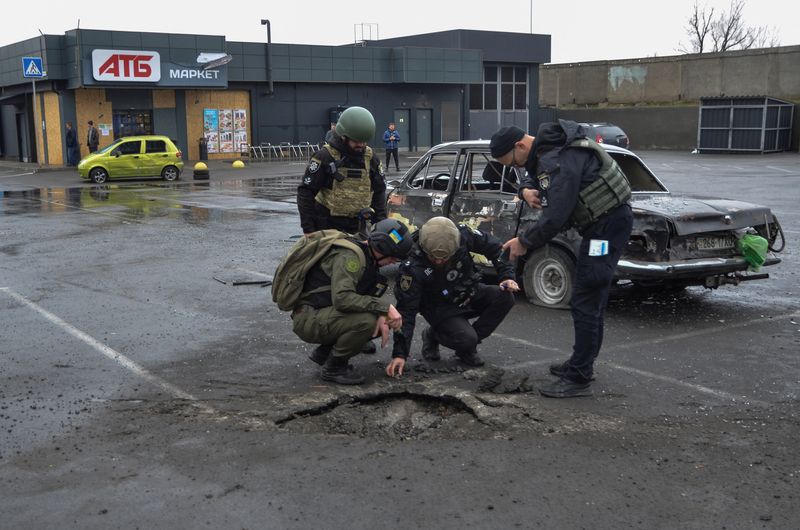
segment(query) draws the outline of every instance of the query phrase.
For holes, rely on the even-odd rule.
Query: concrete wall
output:
[[[668,57],[546,65],[540,67],[540,105],[548,106],[618,104],[657,104],[695,102],[705,96],[741,96],[764,95],[800,102],[800,45],[720,53],[694,54]]]
[[[742,96],[765,95],[800,103],[800,45],[710,54],[695,54],[666,57],[540,66],[540,105],[556,109],[557,117],[585,121],[608,121],[620,126],[630,135],[632,148],[693,149],[696,145],[700,97],[712,96]],[[796,106],[792,149],[797,150],[800,139],[798,124],[800,107]]]

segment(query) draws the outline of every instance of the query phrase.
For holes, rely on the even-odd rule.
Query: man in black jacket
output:
[[[544,209],[536,223],[503,245],[513,259],[545,245],[567,226],[574,226],[582,236],[576,267],[576,277],[571,303],[575,337],[572,355],[567,361],[550,365],[550,371],[558,380],[539,389],[546,397],[573,397],[591,395],[590,383],[593,379],[593,365],[602,345],[605,309],[616,266],[630,236],[632,225],[632,212],[629,204],[630,186],[616,163],[602,148],[586,137],[586,130],[573,121],[559,120],[559,123],[544,123],[534,138],[517,127],[504,127],[493,135],[490,145],[492,156],[504,165],[524,167],[528,173],[521,183],[518,195],[532,207]]]
[[[375,122],[371,112],[361,107],[349,107],[341,115],[336,125],[334,137],[312,156],[298,190],[297,201],[302,230],[306,234],[324,229],[336,229],[354,235],[360,228],[360,214],[370,208],[374,211],[370,219],[374,224],[386,218],[385,194],[386,186],[382,166],[367,143],[375,136]]]
[[[439,344],[453,349],[461,362],[469,366],[477,367],[485,364],[477,352],[477,345],[497,328],[514,304],[514,292],[519,290],[512,265],[502,257],[501,242],[492,236],[462,225],[457,227],[449,218],[435,217],[425,223],[415,235],[417,242],[408,259],[400,264],[395,291],[397,307],[403,319],[402,329],[394,334],[393,358],[386,371],[390,377],[401,373],[408,356],[415,326],[416,315],[420,312],[430,326],[422,332],[423,345],[422,354],[426,360],[440,360]],[[476,272],[470,252],[482,254],[494,264],[500,281],[499,285],[487,285],[481,282],[480,274]]]

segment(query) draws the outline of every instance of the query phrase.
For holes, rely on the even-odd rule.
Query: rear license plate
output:
[[[722,237],[698,237],[696,240],[698,250],[706,250],[727,249],[735,247],[735,237],[731,236],[726,236]]]

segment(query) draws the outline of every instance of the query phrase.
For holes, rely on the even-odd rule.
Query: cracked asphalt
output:
[[[293,195],[304,163],[254,164],[238,171],[216,162],[209,182],[193,181],[189,169],[178,183],[144,180],[97,186],[82,183],[70,171],[32,173],[26,168],[0,166],[0,510],[3,528],[637,528],[799,528],[800,456],[795,448],[800,431],[800,312],[798,250],[800,243],[800,157],[796,152],[761,156],[692,155],[673,152],[639,153],[673,192],[736,198],[771,206],[788,237],[782,264],[767,269],[772,278],[711,291],[693,287],[677,294],[618,289],[609,304],[606,333],[592,398],[550,401],[529,390],[548,380],[547,364],[569,354],[572,330],[569,312],[536,309],[521,298],[496,334],[481,346],[487,368],[463,371],[448,358],[436,365],[413,363],[402,380],[382,375],[389,351],[356,359],[368,382],[363,387],[342,388],[320,382],[305,345],[292,334],[289,318],[271,303],[269,288],[232,282],[266,280],[300,232]]]

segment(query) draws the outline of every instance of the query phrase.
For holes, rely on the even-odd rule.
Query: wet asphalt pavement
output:
[[[723,196],[771,206],[788,238],[781,264],[766,270],[772,278],[711,291],[694,287],[678,293],[646,293],[623,287],[611,299],[593,398],[551,401],[529,390],[548,380],[547,363],[567,357],[573,336],[569,312],[537,309],[522,299],[481,351],[490,365],[506,370],[501,384],[489,389],[493,369],[463,371],[449,360],[431,368],[412,363],[402,380],[389,380],[381,373],[389,351],[356,359],[369,381],[361,388],[340,388],[319,382],[305,346],[291,332],[290,319],[271,303],[269,288],[229,283],[267,279],[300,231],[293,195],[304,164],[253,164],[240,171],[214,163],[210,182],[192,181],[190,168],[178,184],[143,180],[93,187],[66,170],[30,174],[28,169],[0,165],[0,510],[3,528],[799,528],[800,455],[796,449],[800,428],[800,265],[800,156],[796,153],[761,156],[733,156],[648,152],[639,154],[674,193]]]

